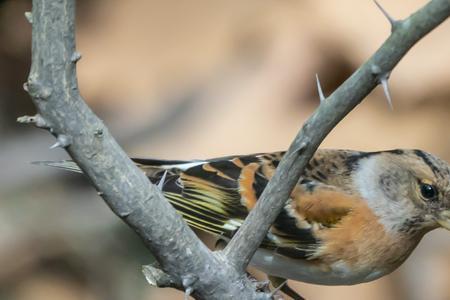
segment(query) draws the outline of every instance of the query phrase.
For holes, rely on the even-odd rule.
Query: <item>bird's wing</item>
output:
[[[275,236],[265,247],[272,248],[278,253],[293,258],[312,258],[321,245],[320,237],[322,232],[338,226],[345,217],[349,216],[353,209],[358,203],[358,198],[345,192],[338,187],[327,185],[316,181],[302,180],[294,189],[284,208],[270,229],[269,234]]]
[[[174,161],[176,162],[134,159],[137,164],[146,172],[152,182],[157,183],[164,178],[160,185],[165,195],[175,208],[192,227],[221,236],[228,240],[238,230],[249,211],[253,208],[265,187],[272,176],[284,152],[230,157],[205,161]],[[318,180],[317,174],[324,179],[332,176],[320,167],[327,165],[312,160],[315,166],[309,165],[302,180],[293,192],[282,211],[275,221],[262,244],[264,248],[272,249],[281,254],[289,257],[304,258],[310,257],[320,245],[316,232],[336,225],[351,209],[351,201],[346,201],[348,195],[341,190]]]
[[[263,169],[267,172],[273,171],[281,157],[282,153],[274,153],[270,154],[262,154],[228,157],[203,161],[177,161],[173,162],[167,161],[133,159],[147,175],[153,183],[158,183],[165,174],[164,184],[160,184],[166,197],[189,224],[193,227],[225,237],[230,238],[240,226],[262,191],[267,181],[263,173]]]

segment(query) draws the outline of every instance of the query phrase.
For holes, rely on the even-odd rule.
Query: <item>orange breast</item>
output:
[[[331,264],[339,262],[343,262],[351,268],[356,270],[377,269],[385,270],[389,272],[393,270],[401,264],[409,255],[417,244],[418,241],[413,241],[398,234],[387,232],[384,226],[379,222],[379,218],[373,214],[363,201],[354,206],[350,213],[342,219],[335,227],[323,229],[317,232],[318,237],[323,241],[323,245],[317,254],[317,258],[327,264]]]

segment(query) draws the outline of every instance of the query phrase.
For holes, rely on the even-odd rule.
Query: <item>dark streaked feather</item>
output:
[[[81,169],[78,166],[74,161],[70,160],[63,160],[59,161],[36,161],[32,162],[32,164],[37,165],[48,166],[57,168],[61,169],[78,173],[82,173]]]
[[[274,153],[229,157],[222,159],[207,160],[195,166],[182,170],[182,163],[178,162],[172,168],[165,162],[158,162],[161,167],[158,172],[153,172],[154,176],[149,179],[157,183],[162,175],[161,169],[168,169],[171,174],[163,185],[163,191],[167,198],[191,226],[229,239],[237,230],[249,212],[249,207],[243,203],[242,184],[240,180],[244,168],[253,164],[258,164],[253,174],[249,192],[257,199],[261,194],[268,182],[266,167],[273,170],[282,157],[282,153]],[[274,249],[281,254],[292,257],[309,257],[320,242],[315,237],[310,227],[298,227],[298,219],[284,209],[275,221],[267,237],[262,243],[262,247]],[[159,168],[154,166],[140,166],[146,168]]]

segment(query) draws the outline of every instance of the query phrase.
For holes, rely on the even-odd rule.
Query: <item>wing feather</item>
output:
[[[163,185],[163,192],[167,198],[188,223],[192,227],[229,239],[239,228],[249,211],[253,208],[265,187],[272,176],[284,152],[275,153],[228,157],[204,161],[196,161],[187,168],[190,162],[175,161],[173,165],[166,162],[160,162],[154,165],[145,165],[147,160],[139,160],[140,167],[146,170],[152,182],[158,182],[163,174],[163,170],[167,170],[170,176]],[[351,210],[353,203],[348,193],[332,184],[339,183],[338,163],[340,157],[344,159],[345,155],[333,157],[334,161],[330,163],[324,158],[330,154],[317,152],[306,169],[302,180],[292,193],[284,208],[271,227],[261,246],[265,248],[272,249],[283,255],[296,258],[311,258],[322,242],[317,237],[317,231],[337,225]]]

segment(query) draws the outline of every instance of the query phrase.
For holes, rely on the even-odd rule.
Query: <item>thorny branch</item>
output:
[[[137,232],[159,263],[162,270],[171,277],[175,287],[194,290],[193,295],[199,299],[238,299],[242,295],[249,300],[257,297],[252,283],[225,263],[221,255],[214,254],[200,241],[166,200],[158,188],[150,183],[147,177],[132,162],[115,141],[102,121],[98,119],[85,103],[79,94],[76,73],[76,64],[82,56],[75,49],[75,0],[34,0],[31,14],[27,15],[32,24],[32,64],[28,80],[24,86],[29,93],[39,113],[33,117],[22,117],[19,121],[31,123],[39,127],[46,128],[57,138],[54,147],[64,147],[72,158],[80,167],[112,210]],[[190,280],[197,277],[201,280]]]
[[[243,271],[298,180],[305,165],[325,137],[337,123],[357,105],[373,89],[388,75],[398,62],[415,43],[449,16],[450,4],[449,0],[432,0],[427,5],[405,20],[395,22],[391,35],[375,54],[329,97],[322,101],[320,106],[303,127],[295,139],[255,208],[251,213],[240,230],[223,252],[212,252],[206,248],[176,213],[162,194],[131,161],[109,133],[106,127],[85,104],[78,91],[76,65],[81,56],[75,49],[75,0],[33,0],[33,10],[25,15],[32,25],[32,64],[28,80],[24,85],[37,109],[36,116],[18,118],[19,123],[32,123],[37,127],[48,129],[56,138],[56,143],[51,147],[63,147],[80,167],[112,210],[136,231],[159,262],[163,273],[152,267],[147,277],[153,282],[188,290],[198,299],[268,299],[270,295],[255,292],[254,284],[247,279]]]

